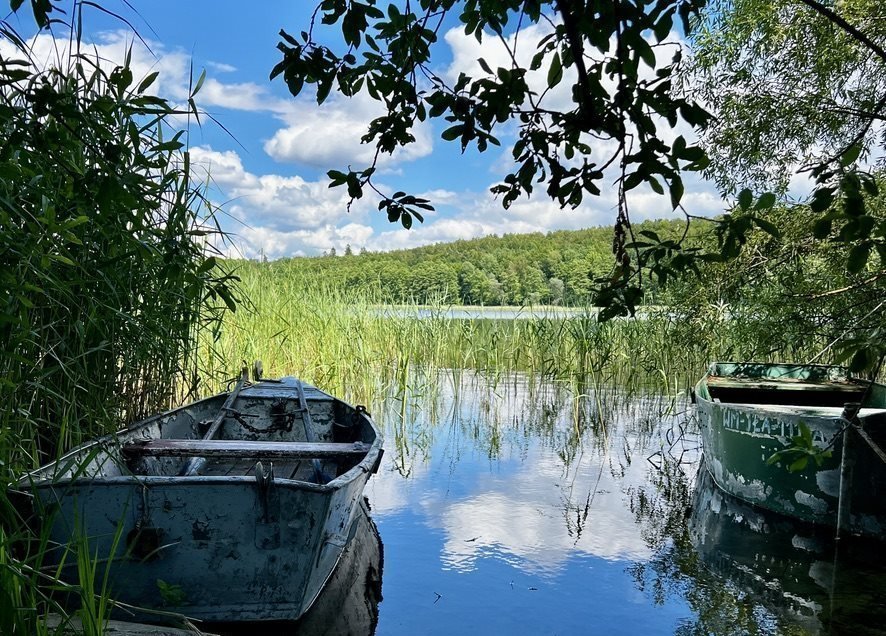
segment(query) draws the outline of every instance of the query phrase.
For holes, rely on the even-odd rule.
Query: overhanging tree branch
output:
[[[842,29],[853,38],[866,46],[874,53],[886,64],[886,50],[861,31],[828,7],[817,0],[801,0],[799,1],[811,8]]]

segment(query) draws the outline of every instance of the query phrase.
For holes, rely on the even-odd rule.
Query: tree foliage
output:
[[[808,206],[777,206],[766,214],[766,218],[782,230],[779,237],[775,238],[761,231],[751,232],[740,256],[728,262],[707,267],[699,279],[682,281],[672,295],[689,315],[697,312],[705,304],[719,304],[729,307],[732,318],[754,339],[773,342],[772,349],[803,351],[813,348],[821,354],[814,361],[842,361],[860,370],[873,368],[881,354],[886,287],[886,271],[876,258],[871,259],[856,271],[847,269],[845,251],[835,248],[835,238],[842,230],[842,223],[838,224],[833,233],[818,238],[809,236],[809,228],[822,217]],[[886,204],[881,196],[867,200],[867,212],[881,224],[886,217]]]
[[[832,6],[815,0],[779,0],[771,3],[754,0],[711,1],[693,32],[695,54],[689,84],[710,106],[716,117],[704,136],[712,161],[710,172],[727,192],[741,190],[738,197],[741,213],[728,216],[721,225],[722,256],[736,258],[752,224],[746,213],[752,202],[751,188],[784,190],[792,176],[806,172],[814,185],[807,207],[792,207],[790,215],[775,215],[777,227],[787,230],[787,240],[771,248],[778,254],[799,253],[811,271],[820,271],[821,263],[827,263],[828,282],[795,297],[792,305],[808,314],[820,312],[817,329],[829,330],[855,369],[871,369],[886,355],[883,333],[882,279],[886,273],[886,219],[883,214],[880,179],[886,142],[882,134],[886,104],[886,32],[881,3],[868,0],[848,0]],[[796,260],[773,261],[760,269],[777,278],[789,279],[797,277]],[[755,207],[766,210],[775,203],[774,197],[765,202],[761,199]]]
[[[739,259],[760,233],[786,250],[816,241],[834,251],[842,269],[833,287],[815,293],[876,293],[886,257],[886,222],[874,207],[880,196],[876,156],[883,151],[881,133],[886,105],[886,31],[877,1],[851,0],[835,4],[812,0],[615,0],[417,0],[398,3],[375,0],[321,0],[304,31],[281,31],[281,59],[270,75],[282,78],[293,94],[311,93],[320,104],[336,93],[348,98],[362,93],[379,102],[381,115],[369,123],[363,141],[376,147],[376,159],[370,165],[329,170],[330,185],[347,188],[352,201],[372,190],[389,220],[410,227],[432,209],[431,201],[403,191],[382,193],[374,180],[378,157],[414,141],[413,128],[423,122],[438,121],[441,138],[481,152],[496,144],[508,144],[514,164],[493,189],[505,206],[540,189],[564,208],[578,206],[611,178],[617,191],[610,271],[596,277],[594,301],[603,307],[602,318],[631,313],[646,290],[665,287],[687,272],[703,273]],[[672,208],[682,208],[684,172],[707,170],[737,202],[716,223],[717,247],[708,250],[686,244],[685,235],[664,238],[653,230],[633,231],[625,194],[641,185],[661,194]],[[508,55],[505,64],[478,59],[477,66],[450,77],[433,64],[442,32],[455,25],[479,42],[494,40]],[[871,366],[886,350],[861,309],[840,324],[857,366]],[[800,229],[773,211],[789,177],[798,169],[807,170],[815,189],[797,218],[806,220]],[[569,280],[542,272],[530,286],[569,297]],[[683,33],[693,48],[692,68],[687,72],[673,33]],[[412,273],[434,285],[455,280],[415,265]],[[476,271],[458,272],[458,288],[482,289]],[[486,299],[510,284],[504,272],[477,295]],[[50,19],[48,0],[30,0],[39,22]],[[709,156],[692,138],[665,129],[680,127],[700,132]],[[537,40],[523,36],[530,25],[542,34]],[[842,286],[838,278],[862,279]]]
[[[369,123],[363,142],[374,144],[378,155],[415,141],[412,129],[419,121],[442,120],[441,139],[482,151],[499,143],[508,126],[517,126],[512,145],[513,169],[492,189],[506,207],[522,196],[530,196],[539,185],[563,208],[577,208],[587,195],[599,195],[605,178],[612,177],[619,192],[613,243],[616,269],[605,281],[606,293],[597,298],[612,315],[625,313],[640,300],[639,269],[628,247],[633,240],[625,193],[643,183],[667,198],[676,209],[683,197],[682,171],[704,169],[708,163],[702,150],[679,134],[668,142],[662,127],[703,127],[709,118],[704,108],[672,91],[672,77],[681,60],[681,49],[668,40],[676,23],[687,29],[702,0],[625,0],[609,1],[559,0],[421,0],[403,4],[345,0],[324,0],[318,4],[308,28],[294,35],[281,30],[281,59],[270,76],[281,76],[294,96],[310,89],[321,104],[335,91],[349,98],[363,92],[382,104],[383,114]],[[447,81],[431,63],[438,36],[450,15],[478,42],[495,38],[506,50],[511,62],[494,68],[486,59],[479,59],[480,73],[461,72],[454,81]],[[403,192],[383,193],[374,185],[375,162],[368,167],[329,171],[332,186],[346,186],[352,201],[374,189],[389,220],[408,228],[432,207],[429,201]],[[546,33],[530,52],[521,47],[520,30],[536,24]],[[568,108],[557,107],[554,97],[560,85],[570,99]],[[340,46],[327,45],[323,28],[340,33]]]
[[[375,1],[324,0],[318,4],[309,28],[295,36],[282,31],[282,59],[271,75],[281,75],[295,96],[310,87],[321,104],[335,90],[348,98],[364,91],[383,105],[384,114],[370,123],[364,139],[382,154],[414,140],[411,131],[416,122],[438,118],[446,122],[441,138],[484,151],[508,124],[517,128],[512,147],[513,168],[493,190],[506,206],[540,186],[564,208],[578,206],[586,196],[598,194],[607,169],[614,170],[619,202],[613,237],[614,271],[595,280],[602,319],[631,312],[651,280],[662,287],[676,277],[738,258],[757,230],[777,240],[782,230],[768,216],[796,169],[807,169],[815,185],[803,241],[824,240],[839,252],[846,274],[856,275],[873,268],[876,281],[884,267],[886,223],[866,207],[880,195],[876,172],[861,162],[877,148],[886,100],[886,29],[874,0],[849,0],[834,6],[815,0],[697,0],[542,1],[424,0],[383,8]],[[681,237],[664,240],[653,232],[634,233],[629,220],[625,193],[642,184],[670,198],[671,207],[679,208],[683,197],[682,172],[707,169],[726,193],[737,195],[735,207],[716,221],[717,247],[711,251],[687,246]],[[432,51],[449,14],[477,41],[495,37],[509,53],[510,64],[495,68],[481,58],[478,73],[463,72],[450,84],[431,67]],[[376,191],[390,220],[410,226],[431,204],[400,191],[391,195]],[[373,186],[374,166],[329,172],[333,185],[346,185],[353,200]],[[857,365],[879,358],[879,336],[851,329],[843,335],[864,353],[854,357]],[[694,49],[693,64],[687,72],[678,50],[665,54],[674,25],[679,25]],[[520,30],[531,24],[548,29],[529,57],[518,46]],[[698,130],[715,161],[711,166],[706,152],[682,136],[663,133],[682,122]],[[549,106],[560,84],[568,85],[571,99],[565,108]],[[321,26],[340,32],[341,46],[322,44]],[[713,121],[700,102],[714,110]]]
[[[611,271],[615,262],[611,247],[612,227],[599,227],[582,230],[494,236],[387,252],[365,252],[342,256],[302,257],[285,260],[273,265],[302,280],[356,291],[383,303],[441,303],[455,305],[494,305],[527,306],[544,304],[586,307],[594,301],[593,281]],[[638,234],[652,234],[664,241],[676,241],[686,230],[682,221],[644,221],[635,228]],[[656,280],[647,284],[647,301],[656,302],[660,291]],[[691,239],[701,244],[704,239],[695,234],[705,226],[695,226]]]
[[[716,116],[714,124],[706,129],[705,143],[712,161],[710,172],[724,190],[736,192],[744,187],[784,189],[797,171],[841,160],[867,155],[882,148],[880,128],[886,103],[886,32],[882,4],[875,0],[848,0],[835,6],[797,0],[710,0],[691,33],[692,63],[684,66],[686,88],[703,100]]]

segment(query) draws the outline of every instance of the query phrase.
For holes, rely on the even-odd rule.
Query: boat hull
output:
[[[333,571],[352,534],[360,509],[364,486],[380,460],[381,440],[368,416],[308,386],[315,440],[300,446],[332,447],[334,420],[348,419],[359,424],[353,432],[362,438],[363,459],[335,474],[332,463],[305,460],[300,471],[293,470],[294,462],[237,459],[229,464],[241,469],[226,475],[218,459],[206,464],[207,474],[183,474],[187,457],[144,458],[141,454],[126,460],[126,448],[169,432],[163,441],[187,440],[199,434],[199,418],[217,409],[218,396],[151,419],[73,451],[63,459],[28,476],[20,485],[29,496],[35,523],[41,524],[54,548],[47,555],[45,565],[60,568],[62,580],[79,584],[84,570],[77,562],[77,551],[87,550],[94,563],[94,590],[106,589],[122,615],[147,622],[163,622],[163,615],[178,615],[213,623],[296,620],[309,609]],[[243,435],[247,443],[261,434],[254,432],[274,421],[283,422],[281,396],[288,392],[287,383],[245,388],[237,408],[257,412],[272,404],[278,419],[252,418],[247,429],[228,423],[223,442],[236,447],[235,433]],[[162,474],[138,474],[147,465]],[[277,430],[272,438],[283,442],[284,432]],[[291,425],[292,435],[301,434],[302,427]],[[326,483],[306,481],[316,475]]]
[[[778,404],[777,391],[770,386],[765,399],[770,403],[720,401],[712,395],[711,377],[710,373],[697,384],[695,393],[706,466],[716,484],[726,493],[767,509],[812,523],[836,526],[841,487],[841,468],[844,452],[844,423],[841,406]],[[851,533],[873,536],[886,536],[886,466],[871,447],[853,433],[850,439],[848,486],[848,528]],[[812,459],[800,470],[789,471],[784,462],[768,463],[773,454],[788,447],[794,437],[800,434],[802,427],[809,428],[816,448],[831,450],[830,456],[819,457],[820,463]],[[886,414],[882,408],[863,408],[860,413],[863,427],[879,440],[883,436]],[[877,385],[877,390],[868,394],[876,400],[880,399],[883,387]],[[712,365],[712,372],[722,374],[724,365]],[[755,365],[777,370],[786,368],[773,365]],[[796,396],[787,396],[782,401],[799,401]],[[788,367],[795,371],[804,367]]]
[[[688,524],[689,538],[699,560],[687,559],[699,590],[727,588],[748,614],[764,618],[765,623],[743,633],[826,634],[880,633],[886,621],[886,605],[879,601],[879,583],[883,578],[886,561],[879,541],[871,540],[835,541],[833,533],[823,526],[813,526],[748,504],[726,494],[714,484],[708,471],[700,471],[692,495]],[[774,626],[764,611],[750,610],[757,603],[777,618]]]
[[[106,582],[103,563],[97,564],[96,590],[107,583],[111,598],[129,605],[174,612],[205,621],[294,620],[304,613],[322,588],[346,545],[365,480],[354,481],[341,488],[276,483],[264,502],[254,478],[205,478],[191,480],[154,478],[134,483],[122,479],[70,485],[63,488],[37,487],[37,494],[52,517],[50,539],[62,547],[79,537],[87,537],[90,554],[113,557]],[[67,580],[77,580],[75,559],[69,558]]]

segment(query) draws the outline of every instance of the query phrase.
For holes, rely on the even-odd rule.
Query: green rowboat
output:
[[[706,466],[718,488],[731,495],[764,508],[808,522],[833,526],[852,534],[886,537],[886,464],[882,449],[886,444],[886,386],[850,378],[846,368],[820,365],[784,365],[757,363],[714,363],[696,386],[695,393]],[[805,432],[811,436],[812,445],[823,452],[787,470],[793,461],[767,461],[777,452],[790,447]]]

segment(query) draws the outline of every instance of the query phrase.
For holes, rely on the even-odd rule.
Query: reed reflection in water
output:
[[[804,571],[815,582],[822,555],[808,551],[812,539],[794,540],[799,531],[788,521],[750,523],[751,514],[734,515],[735,506],[699,479],[700,451],[691,408],[681,399],[650,395],[630,395],[614,389],[544,381],[519,374],[492,382],[467,372],[445,372],[436,381],[416,379],[401,386],[413,387],[375,406],[375,416],[385,429],[387,454],[381,471],[366,489],[385,548],[384,598],[379,609],[378,634],[454,633],[775,634],[876,633],[884,610],[874,595],[841,592],[855,574],[863,575],[871,587],[884,582],[884,567],[867,563],[864,568],[841,556],[836,584],[807,598],[790,583]],[[776,527],[791,534],[786,541],[774,541],[770,531]],[[750,548],[748,554],[724,556],[737,546]],[[765,574],[753,571],[758,563],[767,563]]]

